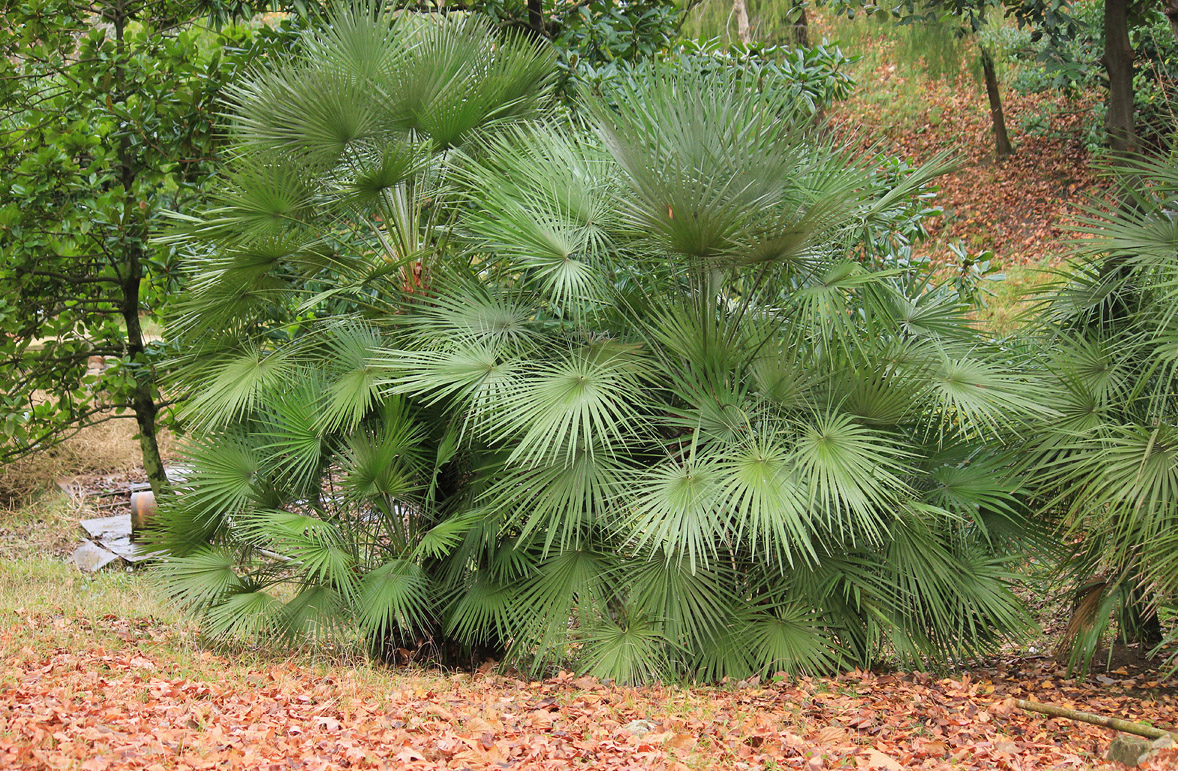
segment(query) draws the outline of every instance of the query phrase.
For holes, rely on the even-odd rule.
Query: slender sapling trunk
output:
[[[734,11],[736,16],[738,35],[741,42],[746,45],[750,44],[752,39],[746,0],[733,0]]]
[[[139,315],[140,307],[140,285],[143,275],[145,227],[133,197],[136,175],[129,136],[124,133],[120,138],[120,179],[125,195],[122,214],[119,270],[121,291],[120,312],[126,326],[126,355],[132,366],[134,385],[131,397],[131,407],[135,415],[144,468],[153,492],[158,499],[166,492],[168,484],[158,446],[156,422],[158,410],[154,400],[154,378],[144,359],[145,347]],[[119,88],[124,86],[123,77],[125,73],[122,62],[125,49],[124,37],[125,27],[130,18],[124,5],[116,5],[113,21],[117,46],[115,71]]]
[[[1012,154],[1013,149],[1007,132],[993,57],[987,48],[979,43],[983,72],[992,121],[996,155],[1000,160]]]

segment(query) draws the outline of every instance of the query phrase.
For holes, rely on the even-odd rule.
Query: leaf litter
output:
[[[6,668],[0,678],[0,768],[105,770],[110,769],[564,769],[828,769],[1099,769],[1114,731],[1010,709],[1011,698],[1026,698],[1162,726],[1178,726],[1178,689],[1145,672],[1119,669],[1087,682],[1074,681],[1050,658],[1014,659],[946,677],[922,672],[851,672],[837,677],[752,679],[713,687],[672,686],[622,687],[566,672],[541,680],[516,679],[486,671],[458,674],[314,664],[303,660],[242,662],[203,650],[196,668],[176,658],[176,631],[151,620],[99,619],[77,645],[63,645],[51,630],[88,623],[86,619],[27,615],[4,620],[0,644]],[[1166,750],[1142,769],[1175,768],[1178,750]]]

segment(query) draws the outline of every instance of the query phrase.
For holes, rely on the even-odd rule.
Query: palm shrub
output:
[[[1178,168],[1171,157],[1123,161],[1112,169],[1121,201],[1113,208],[1094,204],[1078,228],[1077,263],[1046,299],[1041,317],[1046,357],[1045,386],[1055,393],[1060,416],[1035,428],[1028,445],[1034,490],[1044,509],[1058,517],[1066,547],[1063,574],[1074,596],[1074,612],[1065,643],[1073,666],[1087,669],[1115,619],[1122,641],[1142,643],[1147,652],[1164,642],[1159,609],[1178,599],[1178,407],[1174,391],[1178,350],[1178,234],[1173,207],[1178,189]]]
[[[1021,374],[969,327],[956,295],[911,273],[868,270],[847,257],[897,216],[941,167],[926,166],[892,184],[814,131],[791,90],[737,74],[649,66],[573,115],[550,108],[551,55],[519,39],[497,39],[475,18],[423,21],[345,9],[285,66],[260,73],[237,88],[233,109],[238,150],[220,206],[187,219],[179,236],[189,250],[191,279],[172,328],[187,353],[174,388],[187,390],[192,476],[168,505],[158,539],[169,552],[159,572],[165,588],[215,635],[362,638],[380,655],[488,653],[532,670],[559,663],[623,681],[832,670],[891,652],[909,660],[941,661],[973,653],[1024,628],[1026,615],[1011,592],[1007,553],[1031,534],[1002,447],[1008,421],[1035,409]]]

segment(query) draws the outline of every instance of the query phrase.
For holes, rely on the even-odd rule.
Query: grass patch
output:
[[[942,119],[951,120],[950,116],[929,107],[929,89],[932,84],[942,80],[956,88],[980,88],[976,48],[972,41],[955,36],[951,27],[939,24],[900,25],[883,14],[868,16],[861,15],[854,19],[832,12],[814,12],[812,16],[812,38],[837,41],[844,51],[859,57],[853,70],[858,86],[853,90],[849,102],[863,105],[868,112],[878,115],[878,125],[905,132],[931,132],[936,130]]]
[[[140,653],[148,655],[172,677],[211,679],[242,677],[255,668],[298,664],[301,669],[324,674],[334,666],[389,675],[391,671],[372,666],[357,657],[323,654],[305,650],[278,650],[261,645],[220,645],[202,639],[195,623],[163,600],[148,571],[106,570],[91,575],[81,573],[70,563],[43,555],[14,559],[0,559],[0,658],[9,659],[14,656],[49,655],[56,651],[99,648],[114,653]]]
[[[1051,283],[1058,280],[1058,275],[1045,265],[1033,266],[1012,265],[1003,270],[1004,279],[986,282],[988,293],[986,304],[977,311],[976,318],[983,329],[996,336],[1003,337],[1016,333],[1025,326],[1034,307],[1035,294],[1043,290]]]
[[[78,522],[83,516],[81,507],[68,496],[57,488],[37,492],[26,500],[21,507],[7,510],[0,508],[0,560],[14,560],[24,558],[47,558],[64,556],[72,550],[79,539]]]

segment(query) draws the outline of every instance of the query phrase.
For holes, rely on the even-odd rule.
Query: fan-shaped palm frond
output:
[[[490,431],[502,430],[505,434],[498,442],[511,436],[515,445],[508,462],[526,464],[555,460],[571,461],[575,454],[582,451],[591,453],[599,446],[609,453],[617,450],[640,431],[646,419],[638,409],[643,402],[643,387],[646,365],[631,346],[605,342],[569,352],[524,374],[502,397]]]
[[[239,591],[231,591],[216,604],[209,608],[203,617],[205,631],[213,637],[227,638],[231,637],[243,640],[255,639],[268,633],[279,630],[282,622],[283,604],[276,598],[262,589],[243,589]]]
[[[216,547],[205,547],[186,555],[171,557],[157,573],[163,593],[186,609],[201,612],[220,602],[229,592],[242,586],[241,580],[235,570],[236,558],[230,549]]]
[[[598,678],[614,680],[620,684],[634,684],[668,679],[671,668],[666,651],[667,643],[657,626],[649,620],[638,616],[616,621],[606,618],[587,630],[584,635],[583,671]]]
[[[854,423],[849,416],[831,412],[817,417],[813,424],[806,426],[797,443],[793,461],[808,498],[808,507],[815,515],[824,518],[826,529],[837,537],[854,543],[862,539],[878,542],[883,540],[899,503],[910,495],[904,479],[910,472],[904,463],[912,453],[897,445],[884,434]]]
[[[370,571],[361,581],[357,606],[361,628],[373,639],[396,639],[403,644],[416,639],[423,632],[431,628],[435,614],[433,607],[433,593],[428,576],[418,564],[404,559],[395,559]]]
[[[698,455],[694,453],[682,458],[670,458],[650,468],[637,483],[634,493],[634,520],[628,529],[634,533],[635,547],[640,553],[657,551],[666,554],[668,559],[683,554],[692,570],[697,564],[706,566],[716,558],[720,534],[727,529],[726,513],[722,507],[720,495],[723,480],[718,459],[707,455]]]
[[[273,348],[250,341],[235,349],[207,350],[189,366],[188,376],[202,380],[203,387],[184,408],[184,417],[194,425],[206,430],[221,428],[233,424],[255,411],[261,406],[264,395],[278,391],[297,372],[298,346],[284,346]]]

